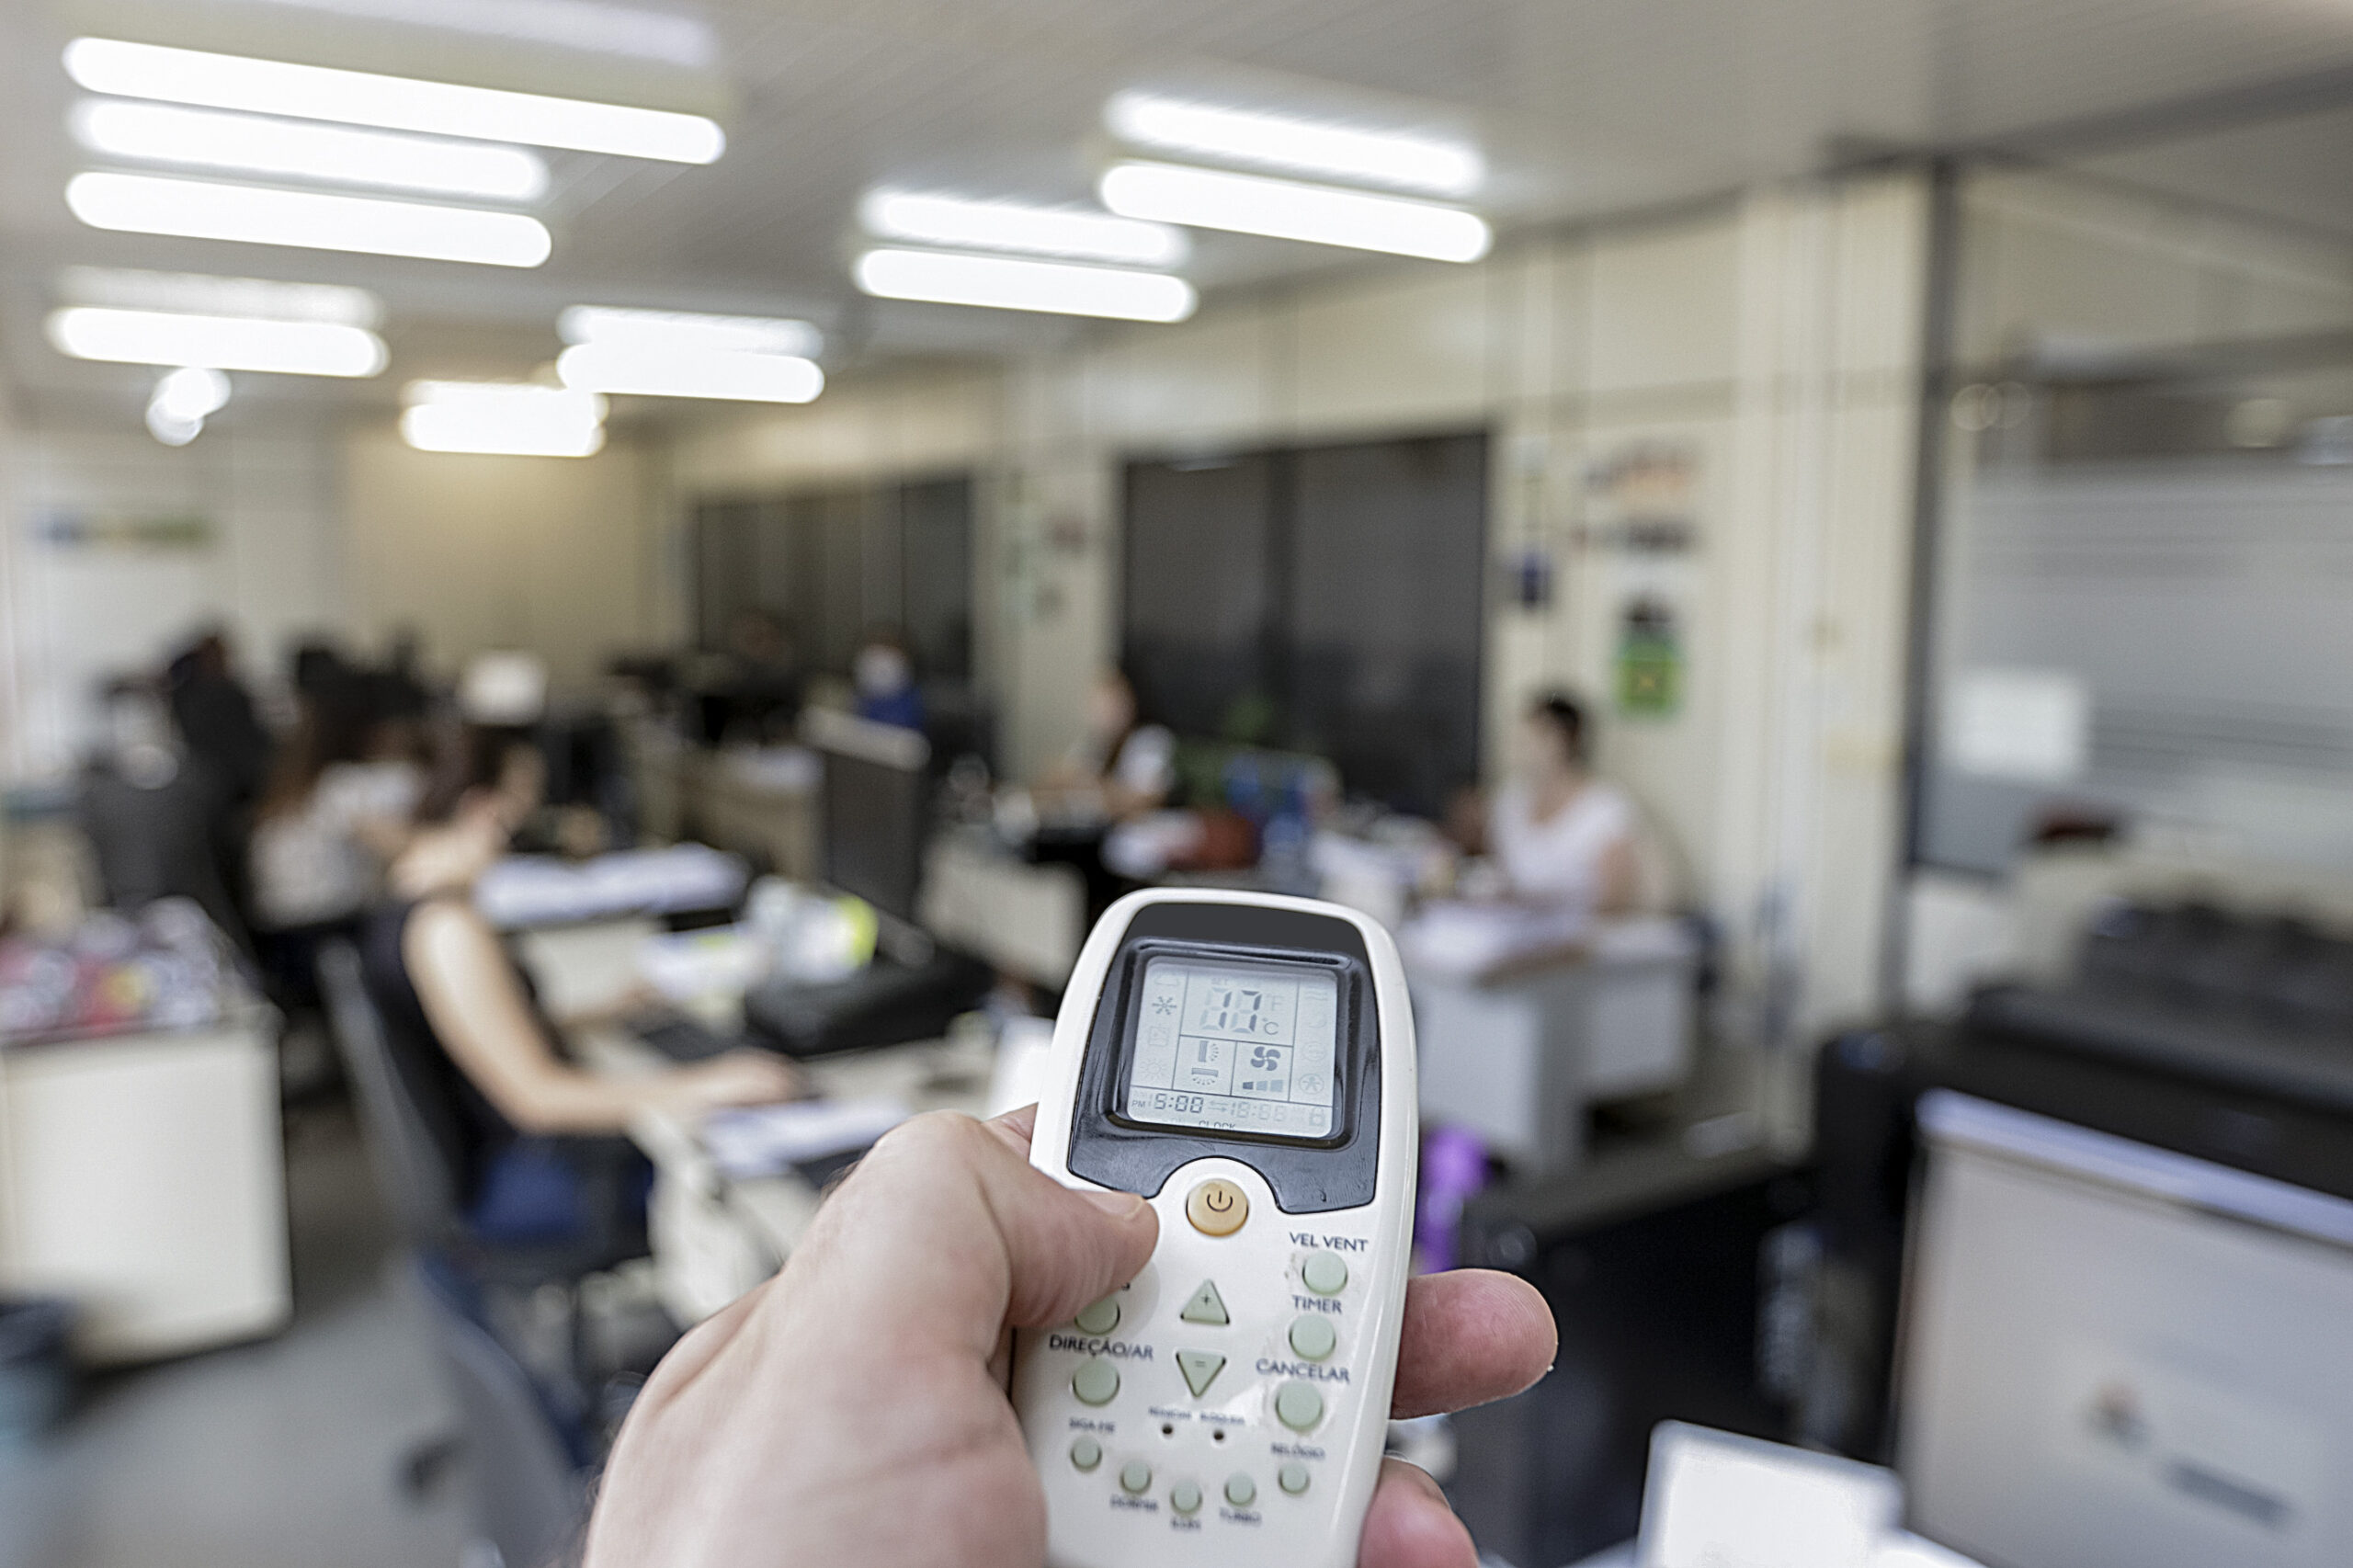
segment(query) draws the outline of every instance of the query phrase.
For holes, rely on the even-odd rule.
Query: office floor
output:
[[[340,1110],[305,1112],[290,1125],[289,1179],[296,1302],[293,1324],[269,1340],[93,1380],[66,1426],[31,1453],[0,1453],[0,1568],[456,1568],[463,1540],[454,1476],[414,1504],[394,1484],[399,1460],[419,1439],[455,1424],[421,1307],[391,1261],[391,1242],[352,1123]]]

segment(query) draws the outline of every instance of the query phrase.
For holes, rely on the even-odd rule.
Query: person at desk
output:
[[[1108,668],[1098,675],[1087,700],[1086,734],[1050,769],[1036,791],[1041,811],[1053,815],[1112,822],[1125,821],[1159,808],[1167,800],[1175,782],[1175,738],[1165,727],[1141,722],[1134,687],[1121,671]]]
[[[885,630],[870,633],[854,658],[852,668],[856,714],[869,722],[921,731],[926,712],[907,651],[896,635]]]
[[[420,1086],[465,1208],[478,1216],[506,1208],[502,1165],[526,1136],[618,1134],[639,1111],[656,1108],[688,1116],[711,1108],[779,1101],[794,1096],[797,1077],[783,1060],[756,1051],[733,1051],[707,1062],[626,1079],[601,1076],[575,1067],[563,1054],[556,1028],[470,894],[478,878],[505,852],[517,827],[537,809],[543,790],[544,762],[518,732],[472,727],[459,733],[418,805],[415,835],[388,871],[392,902],[370,915],[361,934],[362,968],[404,1078]],[[593,1155],[574,1161],[582,1192],[594,1186]],[[535,1215],[516,1221],[523,1229],[539,1221]]]
[[[1587,760],[1586,719],[1579,704],[1558,691],[1536,699],[1526,712],[1518,738],[1513,776],[1496,793],[1484,825],[1489,847],[1505,876],[1509,897],[1519,903],[1600,915],[1630,914],[1640,901],[1642,880],[1637,847],[1638,814],[1623,792],[1592,776]]]

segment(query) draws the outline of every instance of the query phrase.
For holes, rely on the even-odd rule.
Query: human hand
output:
[[[1056,1324],[1133,1277],[1151,1257],[1158,1220],[1140,1197],[1066,1189],[1028,1165],[1032,1109],[983,1123],[949,1114],[918,1117],[884,1139],[825,1203],[784,1273],[691,1332],[654,1371],[625,1425],[608,1469],[587,1545],[587,1568],[785,1568],[920,1564],[953,1568],[1037,1568],[1046,1542],[1045,1500],[1006,1391],[1013,1327]],[[1518,1392],[1545,1371],[1556,1344],[1549,1311],[1533,1288],[1507,1275],[1466,1271],[1414,1279],[1408,1289],[1393,1405],[1399,1416],[1456,1409]],[[1411,1466],[1387,1461],[1364,1526],[1359,1568],[1473,1568],[1475,1551],[1433,1481]]]
[[[768,1051],[740,1048],[692,1065],[676,1069],[662,1080],[664,1096],[676,1106],[689,1112],[795,1099],[801,1092],[801,1075],[790,1062]]]

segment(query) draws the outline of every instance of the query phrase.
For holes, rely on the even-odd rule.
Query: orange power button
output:
[[[1187,1198],[1186,1211],[1188,1219],[1198,1231],[1214,1237],[1235,1233],[1246,1221],[1249,1206],[1246,1195],[1235,1183],[1222,1178],[1212,1178],[1197,1185]]]

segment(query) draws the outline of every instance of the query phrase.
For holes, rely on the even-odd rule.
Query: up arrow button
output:
[[[1181,1320],[1188,1323],[1219,1326],[1229,1325],[1230,1319],[1220,1294],[1212,1280],[1204,1279],[1180,1312]]]

